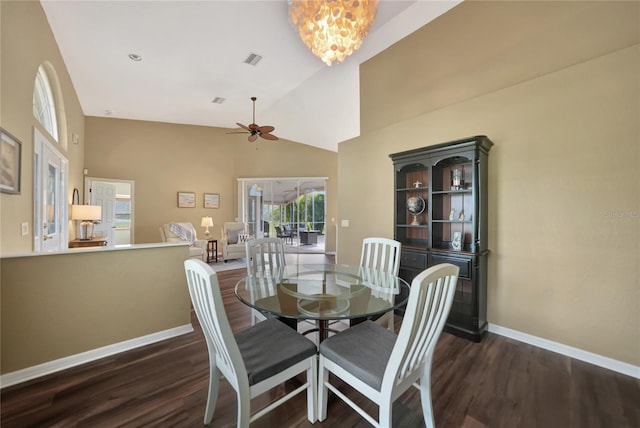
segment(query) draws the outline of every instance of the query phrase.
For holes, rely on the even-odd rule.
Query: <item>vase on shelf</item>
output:
[[[453,169],[451,173],[451,188],[454,190],[459,190],[463,188],[464,188],[464,170],[462,169]]]

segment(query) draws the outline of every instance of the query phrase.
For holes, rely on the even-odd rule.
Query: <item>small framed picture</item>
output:
[[[463,236],[462,232],[454,232],[451,244],[453,250],[461,250],[463,245]]]
[[[178,207],[183,208],[195,208],[196,204],[195,192],[178,192]]]
[[[219,201],[220,197],[219,194],[208,193],[204,193],[204,208],[219,208]]]
[[[3,129],[0,129],[1,136],[0,143],[0,191],[5,193],[16,194],[20,194],[21,170],[21,143],[14,137]]]

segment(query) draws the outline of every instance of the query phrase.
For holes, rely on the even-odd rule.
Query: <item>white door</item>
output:
[[[113,246],[115,241],[116,219],[115,211],[116,199],[116,188],[115,184],[101,181],[95,181],[91,179],[87,179],[87,184],[88,194],[84,198],[92,205],[98,205],[102,207],[102,217],[100,223],[94,225],[94,235],[106,238],[108,246]]]
[[[67,160],[48,141],[44,135],[34,128],[34,156],[35,212],[34,243],[35,251],[53,251],[68,248],[68,215],[66,198],[67,180]]]

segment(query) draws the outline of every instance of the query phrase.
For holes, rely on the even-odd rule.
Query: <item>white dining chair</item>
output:
[[[251,239],[245,243],[245,247],[247,260],[247,274],[251,276],[269,274],[275,274],[286,264],[285,255],[284,242],[281,238],[269,237]]]
[[[253,298],[256,299],[277,295],[275,289],[282,280],[283,269],[286,265],[285,246],[285,240],[281,238],[272,237],[270,238],[257,238],[247,241],[245,245],[247,261],[247,275],[253,283],[251,289],[254,294]],[[251,308],[251,321],[252,325],[263,320],[267,319],[268,315],[256,309]],[[317,323],[305,319],[296,321],[305,323],[315,328]]]
[[[400,260],[401,242],[387,238],[375,237],[370,237],[363,240],[360,265],[365,268],[369,268],[393,274],[394,276],[398,276],[399,270]],[[389,330],[394,332],[394,311],[389,311],[375,321],[382,324],[386,322]],[[377,297],[385,299],[394,298],[393,294],[385,292],[381,290],[377,293]]]
[[[397,276],[399,272],[401,243],[392,239],[377,237],[364,238],[361,253],[360,266],[367,267],[391,273]]]
[[[372,321],[366,321],[328,338],[320,344],[319,372],[318,415],[320,421],[326,420],[328,389],[344,401],[375,427],[391,427],[393,402],[418,380],[425,424],[429,428],[434,428],[434,422],[431,398],[431,367],[434,350],[451,308],[459,272],[459,267],[449,264],[439,264],[420,273],[412,282],[404,318],[398,336]],[[379,412],[377,421],[329,382],[329,371],[379,406]]]
[[[252,288],[256,294],[254,298],[260,298],[264,296],[274,295],[273,287],[277,286],[278,278],[281,276],[283,268],[286,264],[284,245],[284,239],[273,237],[249,239],[245,244],[245,248],[247,261],[247,274],[250,279],[261,278],[253,282],[257,286]],[[268,317],[260,311],[255,309],[251,309],[251,325],[264,320]]]
[[[210,373],[208,395],[204,418],[205,425],[212,421],[216,405],[221,373],[237,393],[237,427],[247,428],[250,423],[296,395],[306,390],[307,396],[307,418],[313,424],[317,419],[317,348],[311,341],[276,319],[268,319],[234,335],[225,312],[216,273],[212,268],[200,260],[190,259],[184,262],[186,276],[192,303],[205,337],[209,355]],[[306,382],[251,416],[251,399],[276,387],[288,380],[306,372]]]

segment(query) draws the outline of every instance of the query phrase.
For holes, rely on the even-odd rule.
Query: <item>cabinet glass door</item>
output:
[[[396,180],[396,239],[401,242],[403,246],[428,247],[428,213],[429,209],[428,204],[428,168],[420,164],[413,164],[404,167],[397,171]]]
[[[474,184],[474,173],[472,160],[461,155],[441,160],[433,166],[432,179],[432,247],[436,249],[442,249],[466,251],[471,251],[474,240],[473,225],[475,210],[473,194]]]

